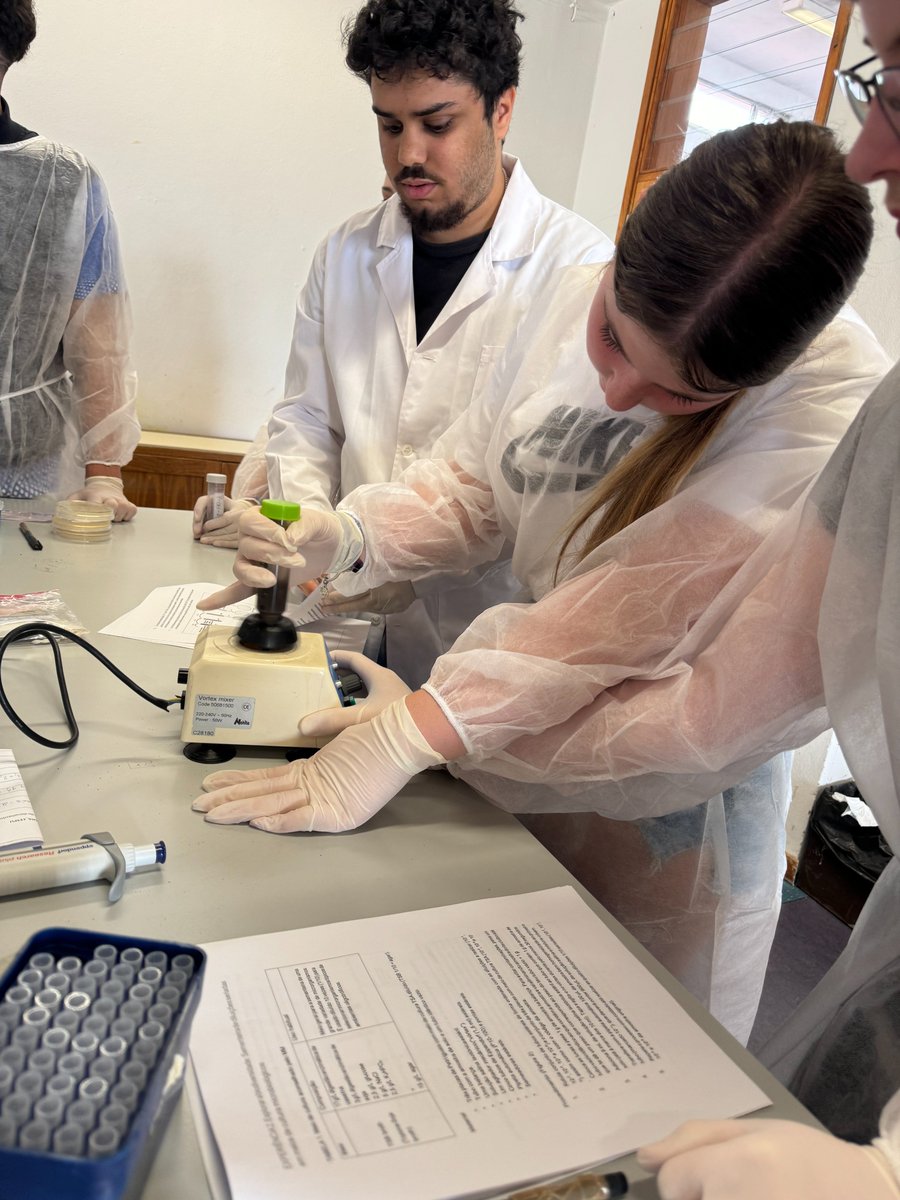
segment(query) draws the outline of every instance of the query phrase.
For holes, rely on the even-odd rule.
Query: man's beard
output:
[[[468,206],[461,200],[451,204],[444,208],[436,211],[423,210],[418,212],[413,212],[402,199],[400,205],[402,212],[409,222],[413,233],[419,236],[450,230],[459,225],[477,205]]]

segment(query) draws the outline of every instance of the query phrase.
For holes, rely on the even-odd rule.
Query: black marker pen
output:
[[[43,548],[41,541],[36,538],[30,530],[25,522],[23,521],[19,523],[19,529],[31,549],[40,552]]]

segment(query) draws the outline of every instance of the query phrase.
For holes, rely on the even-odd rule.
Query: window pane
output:
[[[813,118],[834,28],[839,0],[727,0],[709,5],[696,0],[687,0],[683,19],[673,34],[647,168],[665,169],[687,155],[696,144],[718,131],[753,121]]]

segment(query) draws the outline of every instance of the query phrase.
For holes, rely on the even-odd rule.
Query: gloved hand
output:
[[[333,589],[326,592],[321,601],[322,608],[329,616],[369,612],[389,614],[405,611],[417,599],[412,583],[405,581],[398,581],[384,584],[356,596],[348,597]]]
[[[874,1147],[851,1144],[826,1133],[791,1121],[754,1119],[739,1121],[690,1121],[667,1138],[638,1150],[640,1166],[658,1172],[657,1186],[662,1200],[845,1200],[851,1196],[874,1200],[898,1200],[900,1187],[883,1154]]]
[[[215,823],[249,822],[253,827],[275,833],[306,831],[341,832],[357,828],[379,811],[416,773],[445,761],[426,741],[409,713],[404,700],[399,700],[363,725],[347,729],[308,760],[298,760],[286,766],[247,772],[219,771],[203,779],[204,795],[193,801],[192,809],[206,813],[206,820]]]
[[[224,500],[224,512],[221,517],[206,519],[211,505],[212,497],[203,494],[197,500],[193,510],[192,531],[194,540],[220,548],[236,549],[238,545],[239,531],[239,521],[241,514],[251,508],[258,508],[258,504],[249,499],[236,499],[225,495]]]
[[[331,656],[340,665],[345,666],[357,673],[366,686],[368,696],[345,708],[322,709],[307,715],[299,721],[300,732],[308,736],[331,736],[351,726],[371,721],[373,717],[410,693],[410,689],[394,672],[376,663],[362,654],[338,649]]]
[[[86,478],[84,487],[68,496],[67,500],[77,500],[106,505],[113,509],[113,522],[128,522],[136,515],[137,507],[124,494],[124,483],[119,477],[95,475]]]
[[[271,587],[276,581],[274,573],[259,563],[298,569],[298,580],[307,581],[331,571],[338,573],[356,561],[363,549],[363,540],[358,528],[348,515],[309,508],[303,510],[300,519],[285,528],[263,515],[257,508],[242,513],[239,524],[238,553],[232,570],[239,582],[205,599],[197,607],[204,610],[230,604],[252,595],[256,589]]]

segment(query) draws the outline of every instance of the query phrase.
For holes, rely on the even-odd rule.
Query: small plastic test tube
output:
[[[4,1022],[0,1022],[0,1048],[8,1046],[11,1034],[11,1027]]]
[[[54,1026],[43,1033],[41,1040],[41,1046],[53,1054],[55,1063],[57,1057],[63,1055],[71,1048],[72,1032],[64,1027]]]
[[[144,1065],[148,1072],[152,1069],[155,1064],[159,1054],[160,1044],[149,1040],[139,1038],[134,1044],[132,1048],[131,1055],[133,1061],[139,1062]]]
[[[119,1002],[121,1004],[121,998],[117,999],[111,995],[102,995],[93,1002],[90,1011],[91,1016],[100,1016],[108,1022],[117,1014]],[[119,983],[115,983],[113,990],[118,991]]]
[[[115,946],[108,944],[100,944],[95,949],[93,955],[93,960],[101,961],[106,965],[109,970],[118,960],[118,951]]]
[[[115,1010],[125,997],[126,989],[126,983],[120,978],[109,977],[100,987],[100,995],[95,1004],[99,1003],[99,999],[107,999],[111,1001]],[[131,974],[130,968],[125,969]]]
[[[99,1126],[110,1125],[122,1135],[126,1132],[131,1118],[131,1111],[121,1103],[110,1102],[100,1111],[98,1120]]]
[[[81,1054],[86,1063],[90,1063],[96,1057],[100,1040],[99,1036],[89,1030],[81,1029],[73,1036],[71,1043],[71,1049]]]
[[[104,1056],[102,1058],[99,1054],[91,1063],[88,1069],[89,1076],[103,1079],[109,1085],[111,1085],[117,1080],[120,1064],[116,1059]]]
[[[110,966],[108,962],[102,959],[95,958],[85,963],[82,973],[82,975],[95,980],[97,987],[108,978]]]
[[[71,989],[72,977],[68,974],[62,971],[56,971],[46,975],[44,979],[44,985],[45,989],[56,989],[60,994],[60,1003],[62,1003],[62,998],[66,996]]]
[[[70,1050],[65,1054],[61,1056],[57,1063],[58,1072],[66,1076],[70,1076],[76,1080],[83,1077],[86,1071],[86,1061],[83,1055],[74,1050]]]
[[[0,1061],[0,1101],[11,1092],[16,1074],[11,1065]]]
[[[71,1038],[79,1029],[82,1022],[82,1015],[76,1010],[62,1008],[52,1019],[52,1027],[66,1030]]]
[[[121,1080],[111,1088],[109,1095],[110,1101],[121,1105],[127,1109],[129,1113],[133,1112],[137,1105],[139,1097],[139,1090],[131,1080]]]
[[[96,1106],[92,1101],[79,1098],[69,1104],[66,1111],[66,1122],[80,1126],[87,1133],[93,1128],[96,1121]]]
[[[26,1050],[22,1047],[16,1044],[12,1044],[0,1050],[0,1063],[7,1063],[17,1075],[22,1069],[23,1071],[27,1055]]]
[[[136,1025],[140,1025],[145,1020],[146,1008],[144,1004],[137,1000],[128,999],[123,1002],[119,1009],[118,1017],[124,1017],[135,1021]]]
[[[70,1122],[66,1122],[58,1127],[54,1132],[52,1142],[54,1153],[73,1157],[81,1157],[84,1151],[85,1137],[85,1131],[82,1126]]]
[[[29,1072],[37,1072],[45,1082],[56,1070],[57,1055],[51,1049],[42,1045],[30,1054],[27,1061]]]
[[[66,1105],[74,1098],[78,1077],[70,1073],[58,1072],[47,1081],[45,1092],[45,1097],[58,1096]]]
[[[171,961],[171,968],[183,971],[187,978],[192,977],[194,970],[194,959],[188,954],[182,953],[174,956]]]
[[[15,1146],[17,1137],[18,1127],[14,1121],[9,1117],[5,1116],[0,1116],[0,1148],[6,1149]]]
[[[135,1085],[138,1093],[142,1092],[145,1086],[148,1072],[146,1065],[139,1061],[132,1059],[122,1065],[120,1073],[120,1082],[129,1082]]]
[[[53,1018],[53,1014],[47,1009],[36,1005],[25,1010],[21,1017],[21,1022],[23,1026],[35,1028],[39,1036],[51,1026]]]
[[[180,969],[172,967],[164,977],[164,986],[177,987],[181,996],[185,991],[189,981],[188,977],[185,972]]]
[[[67,1102],[58,1094],[45,1094],[36,1101],[34,1107],[34,1118],[45,1121],[53,1129],[61,1123]]]
[[[43,1094],[45,1085],[45,1077],[38,1071],[34,1069],[28,1069],[20,1074],[15,1084],[15,1091],[28,1096],[32,1103]]]
[[[132,1017],[120,1015],[111,1022],[109,1029],[110,1036],[117,1036],[123,1038],[128,1044],[133,1040],[137,1029],[138,1021]]]
[[[80,992],[86,994],[91,998],[96,997],[99,987],[99,982],[95,974],[90,974],[83,972],[75,977],[72,982],[73,992]]]
[[[38,1152],[49,1150],[51,1138],[51,1129],[47,1122],[37,1119],[32,1119],[25,1123],[19,1130],[18,1145],[23,1149]]]
[[[157,992],[156,999],[156,1003],[164,1003],[170,1006],[173,1011],[177,1011],[181,1004],[182,992],[177,988],[170,985],[165,985]]]
[[[72,990],[65,997],[63,1003],[63,1007],[79,1015],[84,1015],[91,1006],[92,997],[85,992]]]
[[[57,988],[47,986],[34,995],[34,1004],[47,1009],[54,1015],[62,1005],[63,994]]]
[[[39,991],[44,985],[44,972],[30,967],[19,973],[17,980],[18,983],[29,988],[33,992]]]
[[[128,998],[139,1002],[146,1009],[154,1000],[157,989],[149,984],[140,982],[132,985],[128,994]]]
[[[169,968],[169,960],[168,956],[164,951],[158,950],[152,950],[147,953],[144,962],[146,968],[157,968],[163,975]]]
[[[126,963],[131,966],[136,972],[140,970],[144,962],[144,952],[137,947],[131,946],[123,949],[119,957],[120,963]]]
[[[146,1014],[147,1019],[159,1022],[166,1029],[168,1029],[174,1016],[174,1012],[171,1006],[165,1003],[157,1002],[149,1007]]]
[[[123,1037],[116,1035],[108,1035],[100,1044],[98,1051],[98,1057],[112,1059],[118,1065],[125,1061],[128,1053],[129,1045]],[[137,1036],[142,1037],[140,1029]],[[142,1025],[141,1029],[147,1027]]]
[[[83,964],[81,959],[74,955],[67,955],[57,961],[57,970],[65,974],[73,979],[80,974],[83,968]]]
[[[205,521],[221,517],[225,510],[225,489],[227,482],[226,474],[210,472],[206,475],[208,503]]]
[[[52,971],[56,965],[56,961],[53,955],[47,952],[37,952],[31,956],[28,962],[28,966],[44,973]]]
[[[106,1103],[110,1087],[109,1081],[97,1075],[91,1075],[81,1081],[78,1087],[78,1099],[90,1101],[97,1108]]]
[[[100,1125],[88,1135],[88,1158],[101,1158],[113,1154],[118,1148],[121,1142],[121,1132],[110,1124]]]
[[[23,1009],[16,1005],[11,1003],[4,999],[0,1004],[0,1022],[10,1026],[17,1024]]]
[[[120,961],[110,969],[110,981],[115,980],[120,980],[126,990],[131,987],[134,982],[136,974],[136,969],[132,964],[124,961]]]
[[[21,1025],[12,1032],[10,1041],[12,1045],[20,1046],[27,1055],[37,1048],[43,1031],[34,1025]]]
[[[16,1011],[19,1016],[28,1008],[33,1006],[35,993],[28,987],[22,984],[17,984],[8,989],[4,997],[5,1002],[15,1007]]]
[[[15,1123],[17,1128],[23,1124],[30,1118],[33,1104],[30,1096],[20,1091],[15,1091],[0,1101],[0,1116],[7,1117]]]
[[[152,965],[146,965],[139,970],[137,976],[137,983],[148,985],[155,989],[161,986],[164,971],[160,966]]]
[[[92,1013],[82,1021],[81,1028],[81,1032],[89,1032],[93,1034],[98,1038],[98,1042],[107,1036],[109,1025],[109,1017],[98,1013]]]

